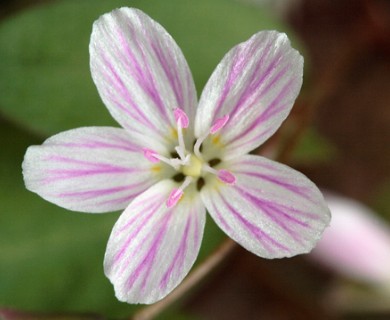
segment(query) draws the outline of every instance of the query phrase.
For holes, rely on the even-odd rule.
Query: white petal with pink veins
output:
[[[134,143],[129,135],[124,129],[105,127],[85,127],[60,133],[48,139],[40,146],[32,146],[27,149],[23,164],[23,171],[26,187],[30,190],[37,193],[45,199],[67,209],[86,212],[98,213],[112,211],[126,208],[132,199],[156,182],[158,177],[151,171],[152,164],[144,159],[141,146]]]
[[[286,166],[258,156],[246,155],[226,163],[226,167],[234,174],[236,181],[234,185],[228,185],[216,180],[212,183],[206,185],[201,191],[201,196],[209,213],[220,227],[232,238],[248,250],[262,257],[271,258],[289,257],[310,251],[316,243],[330,220],[330,214],[325,202],[318,188],[304,175]]]
[[[254,149],[270,137],[279,127],[290,111],[302,85],[303,63],[303,58],[296,50],[292,48],[286,35],[275,31],[263,31],[252,36],[249,40],[238,45],[227,53],[215,70],[202,93],[196,118],[195,127],[195,133],[198,137],[209,131],[213,123],[229,114],[229,120],[220,132],[222,142],[226,147],[222,158],[226,159],[244,154]]]
[[[205,209],[198,195],[194,194],[185,194],[181,200],[173,207],[169,208],[166,204],[170,191],[176,186],[172,181],[164,180],[153,186],[134,200],[122,214],[113,229],[107,247],[104,265],[106,275],[113,284],[118,299],[130,303],[153,303],[169,294],[182,280],[190,270],[198,254],[203,234],[205,219]]]
[[[139,10],[127,8],[121,8],[101,16],[94,24],[90,44],[90,61],[92,76],[103,101],[115,119],[125,128],[140,135],[139,139],[146,135],[154,139],[155,143],[166,144],[166,140],[175,124],[173,109],[178,107],[184,110],[193,120],[197,101],[195,88],[190,70],[180,49],[172,38],[163,27]],[[156,148],[150,145],[144,145],[152,149]]]

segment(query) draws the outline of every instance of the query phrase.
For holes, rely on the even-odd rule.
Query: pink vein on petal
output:
[[[87,161],[70,158],[61,156],[49,156],[45,158],[45,160],[50,161],[61,163],[75,164],[84,165],[91,167],[100,168],[107,168],[122,169],[127,170],[128,168],[121,167],[112,165],[111,164],[103,163],[95,162],[97,163]]]
[[[84,176],[94,175],[99,174],[119,174],[128,173],[139,172],[143,171],[138,169],[132,168],[127,168],[113,165],[105,163],[96,163],[80,160],[73,159],[59,156],[49,156],[44,160],[51,162],[63,163],[72,164],[85,165],[87,168],[69,169],[51,169],[47,170],[49,176],[44,180],[48,183],[61,179],[67,179],[76,178]]]
[[[194,224],[192,220],[194,219],[193,216],[194,212],[192,211],[191,211],[188,218],[185,229],[183,234],[178,248],[172,261],[160,282],[160,288],[165,288],[167,285],[173,273],[174,269],[179,267],[179,268],[183,266],[185,258],[185,254],[188,248],[188,242],[189,232],[192,224]]]
[[[107,200],[103,201],[101,201],[98,203],[102,205],[105,204],[114,204],[127,203],[127,204],[136,197],[141,194],[146,190],[148,186],[146,185],[144,189],[140,190],[140,191],[130,195],[128,195],[121,197]]]
[[[178,106],[184,106],[185,101],[184,101],[181,81],[178,76],[178,72],[177,67],[172,59],[174,57],[168,56],[168,57],[164,54],[162,49],[158,41],[150,40],[152,48],[155,54],[161,65],[175,95]],[[173,69],[176,72],[172,72]]]
[[[272,127],[268,127],[257,135],[250,139],[243,142],[238,142],[240,143],[240,147],[243,147],[247,145],[251,145],[252,143],[256,142],[263,137],[269,135],[269,133],[274,131],[274,128]],[[234,139],[230,141],[236,141],[239,139]]]
[[[241,214],[237,212],[235,208],[233,208],[225,198],[221,195],[221,199],[225,205],[233,215],[240,223],[245,229],[249,230],[251,234],[252,234],[261,242],[262,242],[266,249],[265,241],[269,242],[269,244],[278,248],[285,251],[290,252],[290,249],[285,246],[281,244],[258,227],[254,225],[249,221],[244,218]]]
[[[162,240],[166,233],[168,228],[167,229],[168,223],[172,215],[172,211],[167,212],[164,218],[161,222],[160,227],[157,233],[154,237],[154,240],[148,250],[146,254],[135,270],[133,271],[131,275],[127,280],[126,284],[128,288],[132,287],[137,279],[144,273],[144,276],[142,281],[141,288],[144,289],[150,273],[154,263],[154,261],[158,253],[159,248],[162,243],[161,239]],[[155,234],[156,230],[151,230],[151,233]],[[143,243],[139,245],[144,245]]]
[[[236,47],[234,50],[232,61],[230,65],[229,72],[227,77],[220,97],[217,104],[214,114],[216,115],[219,111],[226,99],[233,86],[237,83],[237,79],[241,76],[243,71],[247,66],[250,61],[248,58],[248,52],[241,52],[250,50],[255,52],[261,44],[257,43],[255,47],[251,49],[251,48],[240,46]],[[233,111],[229,112],[231,118],[235,113],[237,108],[241,105],[242,101],[240,102],[242,95],[241,97],[236,103],[235,107]],[[256,68],[260,68],[262,62],[267,54],[269,50],[262,56],[261,60],[257,63]],[[256,72],[252,72],[251,78],[249,82],[252,82],[254,78],[257,74]],[[248,91],[248,86],[244,92]]]
[[[257,79],[256,78],[260,73],[261,68],[263,67],[263,63],[265,59],[268,55],[270,51],[271,45],[266,46],[266,51],[259,61],[256,64],[254,68],[251,72],[251,77],[249,80],[249,84],[241,94],[239,99],[237,102],[235,107],[230,114],[232,118],[238,113],[243,112],[241,107],[244,103],[248,101],[250,97],[256,95],[255,101],[253,104],[258,102],[259,99],[263,96],[264,90],[258,90],[262,82],[263,82],[272,74],[271,72],[274,68],[280,59],[281,54],[274,58],[267,68],[263,73],[262,76]]]
[[[306,191],[310,191],[310,187],[304,187],[295,185],[281,180],[276,177],[270,175],[258,173],[250,171],[237,171],[237,173],[253,177],[256,177],[267,181],[277,185],[286,189],[300,196],[313,203],[315,203],[313,199],[310,197]]]
[[[295,215],[304,217],[314,221],[319,220],[320,220],[320,217],[314,213],[307,212],[299,209],[294,208],[290,206],[286,206],[286,205],[280,203],[276,203],[268,200],[263,199],[260,201],[263,201],[267,207],[272,207],[274,208],[279,207],[284,210],[289,211],[290,211],[295,214]],[[254,189],[251,190],[254,192],[258,192],[258,190]],[[291,219],[295,219],[292,216]],[[299,221],[301,220],[297,220],[297,222]],[[309,227],[308,223],[307,226]]]
[[[104,64],[114,78],[110,77],[106,72],[106,77],[111,78],[111,83],[115,85],[116,89],[115,94],[119,93],[126,102],[129,103],[138,116],[134,116],[130,110],[121,104],[116,101],[113,95],[113,93],[107,92],[106,93],[110,100],[114,103],[123,111],[140,122],[154,130],[156,129],[155,127],[145,115],[138,107],[132,98],[128,90],[122,80],[117,73],[113,65],[112,65],[102,49],[99,53],[102,58]]]
[[[305,222],[303,222],[293,217],[282,211],[270,202],[265,201],[250,194],[246,191],[240,188],[236,188],[242,196],[252,203],[257,207],[262,209],[262,210],[272,221],[278,225],[290,235],[297,242],[301,243],[301,237],[299,233],[293,230],[287,225],[285,223],[281,218],[292,222],[302,227],[307,228],[311,227]]]
[[[145,54],[144,50],[140,44],[138,43],[138,39],[131,25],[128,25],[128,28],[132,34],[132,40],[134,44],[137,48],[139,52],[142,56],[144,62],[143,69],[128,44],[121,31],[117,29],[117,33],[122,47],[125,51],[127,55],[120,58],[125,62],[125,66],[128,73],[133,75],[134,77],[140,85],[140,87],[152,100],[156,106],[159,110],[161,115],[167,120],[167,115],[165,106],[159,92],[156,87],[156,81],[149,67]]]
[[[152,203],[143,210],[148,211],[144,216],[140,214],[136,215],[126,223],[123,227],[116,231],[115,236],[118,236],[126,230],[127,230],[129,226],[133,225],[137,220],[142,219],[136,229],[131,232],[127,237],[121,249],[115,256],[114,260],[114,264],[118,264],[123,258],[126,251],[127,251],[130,244],[141,231],[145,227],[146,223],[150,220],[155,211],[160,205],[159,203]],[[120,272],[123,272],[126,268],[128,264],[123,265]],[[134,250],[131,256],[134,256],[135,253]],[[128,258],[128,263],[130,262],[130,258]]]
[[[129,191],[140,186],[145,184],[144,180],[141,182],[136,184],[123,186],[108,188],[93,190],[79,191],[75,192],[71,192],[61,193],[57,195],[60,197],[77,197],[85,200],[96,197],[108,195],[119,192],[124,191]]]
[[[216,219],[217,217],[219,221],[223,227],[227,232],[232,234],[236,234],[235,229],[234,231],[226,221],[221,213],[218,209],[213,202],[211,204],[215,213],[216,213]]]
[[[285,85],[278,95],[272,102],[265,111],[260,114],[255,120],[253,120],[252,124],[239,134],[228,141],[225,143],[232,143],[242,138],[251,132],[254,131],[255,128],[259,126],[265,121],[269,120],[270,117],[278,112],[280,108],[284,106],[284,104],[280,105],[279,108],[274,108],[276,109],[272,111],[272,114],[268,114],[269,111],[275,107],[276,104],[280,102],[281,98],[282,97],[283,97],[290,88],[291,84],[292,86],[292,81],[291,81]],[[264,132],[261,132],[260,134],[255,137],[257,138],[262,135],[264,135]],[[275,128],[271,128],[269,129],[273,129]]]
[[[74,142],[64,143],[58,144],[58,146],[71,147],[79,148],[94,149],[105,149],[103,148],[112,149],[117,149],[125,151],[131,151],[129,152],[139,151],[140,147],[135,145],[133,145],[129,142],[127,142],[127,146],[125,143],[124,145],[112,143],[98,141],[90,140],[85,140],[81,142]]]
[[[233,60],[229,69],[229,72],[227,77],[223,89],[222,87],[222,92],[218,100],[214,113],[216,115],[218,114],[221,108],[227,97],[229,92],[231,92],[231,89],[236,83],[237,78],[241,75],[243,67],[242,65],[245,61],[245,57],[241,56],[240,55],[239,53],[235,53],[233,57]],[[239,50],[239,48],[235,48],[235,52]]]

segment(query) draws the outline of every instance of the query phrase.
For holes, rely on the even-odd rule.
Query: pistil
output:
[[[175,149],[179,156],[183,162],[186,158],[186,151],[185,144],[183,134],[183,128],[187,128],[189,124],[189,120],[187,115],[186,114],[182,109],[178,108],[177,108],[175,109],[174,110],[174,114],[177,125],[178,140],[179,144]]]
[[[202,171],[202,161],[194,155],[191,155],[187,165],[185,166],[183,166],[182,171],[186,176],[198,177],[201,175]]]

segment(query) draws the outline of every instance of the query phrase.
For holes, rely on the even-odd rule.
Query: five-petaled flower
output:
[[[101,97],[111,114],[123,128],[101,127],[84,127],[60,133],[48,139],[40,146],[32,146],[27,150],[23,165],[24,177],[27,188],[59,206],[73,210],[94,213],[125,209],[112,230],[108,243],[104,261],[104,271],[114,286],[117,299],[131,303],[152,303],[164,297],[180,283],[194,263],[200,248],[207,211],[223,231],[246,249],[261,257],[270,258],[288,257],[310,251],[320,237],[330,218],[329,211],[319,190],[308,178],[287,166],[247,153],[260,145],[275,132],[289,113],[302,84],[303,58],[292,48],[285,34],[272,31],[259,32],[229,51],[217,67],[205,87],[198,102],[192,75],[180,49],[164,28],[138,9],[121,8],[104,15],[94,23],[90,44],[90,63],[92,76]]]

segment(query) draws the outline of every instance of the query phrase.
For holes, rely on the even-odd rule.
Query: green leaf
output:
[[[80,1],[68,0],[34,8],[9,19],[0,25],[0,69],[2,73],[0,80],[0,107],[7,116],[41,134],[48,135],[75,127],[95,125],[115,125],[100,99],[90,76],[88,45],[93,22],[102,14],[120,6],[133,6],[143,10],[163,25],[172,35],[181,47],[192,69],[199,93],[218,62],[231,47],[247,39],[254,33],[263,29],[272,29],[287,30],[265,12],[257,8],[241,4],[233,0],[171,0],[167,1],[155,0],[114,1],[94,0],[86,0]]]
[[[387,179],[382,185],[377,188],[377,191],[373,197],[372,205],[376,212],[383,217],[390,223],[390,179]]]
[[[28,312],[20,311],[12,309],[6,308],[2,308],[0,311],[0,319],[3,320],[103,320],[107,319],[98,315],[90,314],[57,314],[59,313],[53,314],[47,314]]]
[[[332,160],[337,154],[336,147],[331,144],[326,138],[319,133],[313,128],[309,128],[296,147],[293,152],[291,161],[303,164],[323,162],[327,162]]]

